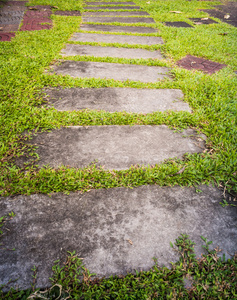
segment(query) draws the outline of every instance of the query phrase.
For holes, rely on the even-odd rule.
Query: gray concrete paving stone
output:
[[[92,162],[97,161],[96,164],[102,166],[106,169],[114,169],[118,170],[127,169],[132,165],[153,165],[161,163],[166,159],[177,157],[181,159],[185,153],[198,153],[204,151],[205,147],[205,143],[202,136],[197,135],[195,131],[191,129],[184,130],[183,132],[175,132],[164,125],[158,126],[139,125],[129,126],[128,125],[122,126],[110,125],[112,126],[77,126],[67,127],[36,135],[29,143],[39,146],[36,151],[40,158],[38,163],[40,167],[48,164],[52,167],[56,168],[62,165],[78,168],[82,168],[87,166]],[[19,160],[18,164],[23,163]]]
[[[137,65],[124,64],[114,63],[93,62],[73,61],[64,61],[59,65],[54,66],[52,70],[57,74],[68,75],[79,78],[96,78],[111,79],[123,81],[127,80],[145,82],[156,82],[165,78],[169,77],[168,73],[170,69],[164,67]]]
[[[49,97],[49,101],[58,111],[69,111],[86,109],[103,110],[111,112],[122,111],[133,113],[151,113],[157,111],[164,111],[168,110],[181,111],[186,111],[191,112],[189,105],[181,100],[183,98],[183,94],[181,90],[173,89],[146,89],[124,88],[97,88],[99,89],[91,88],[76,88],[60,89],[54,88],[56,89],[48,89],[45,91]]]
[[[88,31],[95,31],[114,32],[133,33],[145,33],[143,34],[150,33],[157,33],[157,30],[153,28],[149,27],[133,26],[124,26],[108,25],[104,25],[86,24],[82,24],[80,27],[81,30]]]
[[[117,9],[118,10],[122,10],[126,9],[127,10],[140,9],[140,7],[138,6],[113,6],[109,5],[111,6],[88,6],[84,7],[84,9],[89,10],[103,10],[107,9],[106,10],[110,9],[113,10]]]
[[[93,190],[84,194],[74,193],[67,195],[60,193],[55,193],[50,196],[41,194],[28,196],[9,197],[0,199],[0,207],[1,215],[6,215],[13,210],[16,215],[7,225],[8,229],[1,238],[4,247],[10,249],[15,248],[15,251],[1,250],[0,261],[0,284],[5,284],[10,280],[19,279],[15,284],[21,288],[31,287],[33,265],[37,266],[37,287],[49,287],[49,278],[52,274],[52,267],[56,259],[66,260],[67,251],[76,251],[79,257],[84,258],[83,262],[90,272],[94,272],[99,276],[109,276],[113,274],[125,274],[129,271],[139,270],[147,270],[154,265],[153,257],[158,258],[158,265],[171,267],[170,262],[177,262],[178,256],[169,245],[182,234],[188,234],[191,240],[195,242],[195,251],[198,257],[206,251],[200,246],[204,244],[199,236],[203,236],[212,241],[211,249],[219,246],[228,259],[237,249],[237,208],[229,206],[224,208],[218,203],[223,201],[223,193],[214,187],[202,185],[198,187],[202,192],[196,193],[195,188],[168,187],[144,186],[132,188],[120,188]],[[132,241],[132,246],[128,240]]]
[[[116,43],[134,45],[134,44],[145,45],[153,45],[162,44],[164,43],[161,37],[151,36],[138,36],[110,34],[106,34],[86,33],[80,32],[78,33],[74,33],[70,41],[88,42],[109,43]]]
[[[163,55],[162,57],[160,50],[151,51],[143,49],[122,48],[112,47],[106,47],[96,46],[86,45],[70,44],[66,44],[66,48],[61,51],[62,56],[75,56],[82,55],[100,57],[115,57],[119,58],[138,59],[159,59],[159,60],[163,59]]]
[[[123,23],[155,23],[154,19],[152,18],[147,18],[129,17],[83,17],[83,22],[87,22],[110,23],[116,22]]]
[[[96,12],[90,11],[92,12],[85,12],[84,11],[83,16],[149,16],[149,14],[147,12],[143,11],[104,11],[106,12],[100,11]]]

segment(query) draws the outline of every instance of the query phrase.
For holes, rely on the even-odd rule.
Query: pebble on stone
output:
[[[157,30],[153,28],[149,27],[133,26],[124,26],[106,25],[102,25],[88,24],[84,24],[80,26],[80,29],[86,31],[95,31],[114,32],[133,33],[145,33],[143,34],[150,33],[157,33]]]
[[[164,58],[159,50],[151,51],[143,49],[122,48],[112,47],[106,47],[96,46],[86,45],[70,44],[66,44],[66,48],[61,51],[62,56],[80,56],[84,55],[88,56],[105,57],[114,57],[118,58],[137,59],[156,59],[160,60]]]
[[[182,59],[178,61],[177,60],[177,65],[183,68],[190,70],[200,70],[206,73],[211,74],[212,74],[227,66],[224,64],[222,64],[201,58],[190,55],[188,55]]]
[[[75,61],[63,61],[60,65],[56,65],[52,70],[57,74],[67,75],[78,78],[96,78],[111,79],[123,81],[128,80],[144,82],[156,82],[160,80],[165,78],[169,78],[168,71],[169,73],[169,69],[165,67],[150,66],[138,65],[125,64],[113,63],[93,62]]]
[[[30,144],[38,145],[36,151],[40,158],[37,164],[41,167],[48,165],[53,168],[57,168],[63,165],[78,168],[82,168],[87,166],[94,162],[99,166],[104,166],[105,169],[111,169],[121,170],[130,168],[133,165],[155,165],[160,163],[167,159],[176,157],[181,159],[185,153],[196,153],[203,152],[205,145],[203,138],[198,136],[195,131],[191,129],[187,129],[181,132],[175,132],[164,125],[158,126],[141,125],[128,126],[130,125],[118,126],[114,125],[108,126],[78,126],[66,127],[49,132],[36,135],[30,142]]]
[[[126,17],[83,17],[83,22],[92,22],[97,23],[95,22],[102,23],[111,23],[115,22],[124,23],[155,23],[154,19],[152,18],[146,18]]]
[[[74,34],[70,40],[73,41],[88,42],[109,43],[114,43],[127,44],[134,45],[132,44],[149,45],[153,45],[162,44],[164,43],[161,37],[151,36],[138,36],[120,35],[106,34],[86,33],[80,32],[78,33],[74,33]]]
[[[146,89],[124,88],[74,88],[60,89],[56,88],[54,89],[49,89],[45,90],[50,104],[59,111],[70,111],[86,109],[99,110],[103,110],[111,112],[124,111],[131,113],[151,113],[157,111],[163,112],[168,110],[177,111],[185,111],[192,112],[188,104],[182,101],[183,97],[182,91],[177,89]]]
[[[194,27],[189,24],[185,22],[165,22],[165,25],[171,27],[179,27],[177,28],[182,27],[188,27],[186,28],[190,27],[192,28]]]

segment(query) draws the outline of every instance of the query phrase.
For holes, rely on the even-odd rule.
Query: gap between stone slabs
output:
[[[49,278],[52,274],[52,267],[57,259],[66,260],[67,251],[76,251],[79,257],[84,258],[83,262],[90,272],[94,272],[101,277],[108,277],[114,274],[127,274],[127,271],[148,270],[154,265],[153,257],[158,258],[158,265],[171,267],[170,262],[176,262],[179,258],[170,246],[170,242],[174,243],[180,234],[188,234],[190,239],[196,243],[195,250],[198,257],[206,251],[202,248],[203,242],[199,236],[205,236],[214,243],[210,248],[219,246],[228,259],[237,250],[237,227],[236,221],[237,207],[223,207],[218,203],[223,201],[223,196],[220,190],[213,187],[204,185],[197,188],[203,191],[196,194],[195,188],[167,187],[159,187],[154,185],[131,188],[117,188],[93,190],[84,194],[74,193],[67,195],[60,193],[51,194],[51,197],[42,194],[27,196],[6,197],[0,199],[0,208],[2,215],[6,215],[13,210],[16,215],[7,225],[9,230],[2,236],[1,241],[5,247],[11,249],[15,247],[15,251],[2,250],[0,257],[0,284],[6,284],[10,280],[19,279],[15,284],[22,289],[31,287],[32,279],[32,267],[37,265],[37,287],[49,287]],[[133,241],[131,245],[128,240]]]
[[[108,57],[122,58],[133,59],[156,59],[160,60],[164,59],[164,58],[159,50],[151,51],[143,49],[120,48],[105,46],[107,47],[95,46],[88,45],[70,44],[66,44],[66,48],[61,51],[62,56],[83,56]]]
[[[147,82],[156,82],[160,80],[165,78],[169,78],[168,71],[170,70],[166,67],[149,66],[137,65],[133,65],[113,63],[94,62],[74,61],[64,61],[59,65],[55,65],[52,70],[55,74],[67,75],[78,78],[96,78],[111,79],[123,81],[130,80],[134,81]]]
[[[86,33],[81,32],[77,33],[74,33],[70,41],[87,42],[109,43],[116,43],[134,45],[153,45],[162,44],[164,43],[161,37],[151,36],[138,36],[110,34],[106,34]]]
[[[86,109],[103,110],[110,112],[120,112],[125,111],[131,113],[151,113],[157,111],[163,112],[167,110],[180,111],[187,111],[191,113],[191,110],[188,104],[182,101],[183,95],[182,91],[177,89],[146,89],[124,88],[73,88],[61,89],[55,88],[53,89],[47,89],[44,91],[49,98],[49,103],[53,105],[58,111],[70,111]]]
[[[135,17],[83,17],[83,22],[87,22],[102,23],[111,23],[115,22],[124,23],[134,23],[132,24],[141,23],[155,23],[154,19],[153,18]]]
[[[87,24],[83,24],[80,26],[80,30],[89,31],[99,31],[112,32],[135,33],[145,33],[143,34],[152,33],[157,33],[157,30],[153,28],[149,27],[135,26],[123,26],[109,25],[105,25]]]
[[[97,165],[103,166],[107,169],[111,169],[121,170],[130,168],[133,165],[145,165],[145,166],[158,164],[168,159],[177,157],[181,159],[185,153],[197,153],[202,152],[205,148],[204,135],[198,135],[193,129],[187,129],[181,132],[176,132],[163,125],[158,126],[142,125],[126,126],[110,125],[102,126],[75,126],[67,127],[34,136],[29,143],[37,146],[36,151],[40,159],[37,163],[40,167],[48,165],[54,168],[58,168],[62,165],[78,168],[82,168],[87,166],[93,162],[97,161]],[[22,165],[24,158],[17,160],[17,165]]]

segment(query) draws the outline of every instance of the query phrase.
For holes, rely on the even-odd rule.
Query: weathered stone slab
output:
[[[123,23],[155,23],[154,19],[152,18],[145,18],[127,17],[129,18],[123,17],[83,17],[83,22],[87,22],[110,23],[116,22]]]
[[[1,215],[6,215],[13,210],[16,215],[7,225],[8,229],[1,238],[4,247],[10,249],[15,248],[15,251],[1,250],[0,261],[0,284],[6,284],[10,280],[19,279],[15,284],[21,288],[28,288],[32,282],[32,266],[38,266],[36,287],[48,287],[54,261],[58,259],[65,260],[68,251],[76,251],[79,257],[84,258],[85,265],[91,272],[95,272],[99,276],[109,276],[113,274],[125,274],[129,271],[139,270],[147,270],[154,265],[153,257],[158,258],[158,265],[171,267],[170,262],[177,262],[178,256],[169,245],[182,234],[188,234],[191,240],[195,242],[195,251],[198,257],[206,251],[200,246],[204,244],[199,236],[203,236],[212,241],[211,249],[219,246],[228,259],[237,250],[237,226],[236,222],[237,208],[229,206],[224,208],[218,203],[223,201],[222,192],[210,186],[199,186],[203,193],[196,193],[195,188],[167,187],[159,187],[154,185],[137,187],[132,189],[122,188],[92,190],[86,194],[74,193],[68,195],[57,193],[50,195],[37,195],[0,198],[0,207]],[[132,246],[128,240],[132,241]]]
[[[78,32],[80,33],[75,33],[70,40],[72,41],[87,42],[109,43],[117,43],[135,45],[133,44],[146,45],[153,45],[162,44],[164,43],[161,37],[151,36],[135,36],[123,35],[103,34],[88,33]]]
[[[85,127],[79,126],[68,127],[37,135],[29,142],[38,146],[36,151],[41,159],[37,163],[41,167],[48,164],[52,167],[56,168],[62,165],[81,168],[88,166],[92,162],[97,161],[97,165],[103,166],[107,169],[115,169],[120,170],[129,168],[132,165],[153,165],[158,164],[166,159],[176,157],[181,158],[186,153],[198,153],[204,150],[204,142],[202,138],[197,136],[194,130],[189,129],[179,133],[173,131],[166,126],[137,126],[89,126]]]
[[[110,112],[123,111],[134,113],[151,113],[157,111],[164,111],[168,110],[181,111],[186,111],[191,112],[189,105],[181,100],[183,98],[183,94],[181,90],[171,89],[146,89],[124,88],[101,88],[97,89],[93,88],[84,89],[80,88],[71,88],[69,89],[49,89],[45,91],[49,96],[49,101],[57,110],[64,111],[69,111],[85,109],[105,110]]]
[[[124,2],[126,1],[120,2],[104,2],[98,1],[100,2],[96,1],[98,2],[89,2],[91,1],[85,3],[88,5],[137,5],[133,2]]]
[[[149,14],[147,12],[143,11],[103,11],[105,12],[101,11],[96,12],[90,11],[92,12],[85,12],[84,11],[83,16],[149,16]]]
[[[178,27],[191,28],[189,27],[193,28],[194,27],[189,24],[185,22],[165,22],[165,25],[168,26],[172,27],[176,27],[180,28]]]
[[[63,49],[61,53],[65,56],[72,56],[83,55],[99,57],[115,57],[119,58],[140,59],[163,59],[163,57],[160,52],[159,50],[153,51],[146,50],[142,49],[120,48],[112,47],[105,47],[97,46],[85,45],[71,44],[67,44],[65,49]]]
[[[86,31],[95,31],[114,32],[133,33],[145,33],[143,34],[150,33],[157,33],[157,30],[153,29],[155,28],[136,26],[124,26],[106,25],[100,25],[88,24],[84,24],[80,26],[80,29]]]
[[[111,6],[88,6],[84,7],[84,9],[88,10],[92,9],[90,10],[106,10],[104,9],[109,10],[109,9],[113,10],[117,9],[120,10],[124,10],[124,9],[128,10],[131,9],[129,10],[136,9],[140,9],[140,7],[138,6],[113,6],[109,5]]]
[[[61,64],[54,67],[54,71],[58,74],[69,75],[73,77],[88,78],[99,78],[119,80],[123,81],[128,80],[146,82],[156,82],[167,77],[169,77],[168,73],[169,69],[165,67],[150,66],[138,65],[132,65],[113,63],[93,62],[67,61],[63,61]]]

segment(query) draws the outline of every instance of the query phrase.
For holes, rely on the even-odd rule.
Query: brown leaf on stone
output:
[[[226,19],[229,19],[230,17],[231,16],[227,14],[223,17]]]
[[[129,238],[128,242],[132,245],[133,245],[133,243]]]
[[[183,12],[179,11],[170,11],[170,13],[175,13],[179,14]]]

